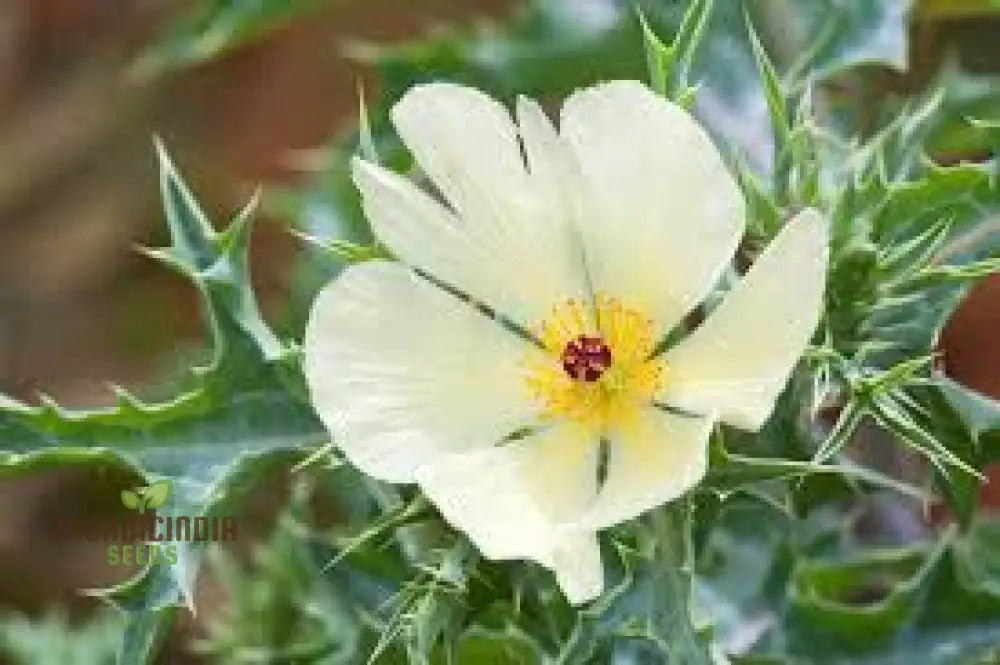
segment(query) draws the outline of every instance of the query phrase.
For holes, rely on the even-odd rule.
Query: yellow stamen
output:
[[[551,314],[535,331],[547,353],[531,357],[525,364],[525,379],[527,387],[541,404],[547,417],[569,418],[594,429],[600,430],[627,417],[638,407],[649,403],[660,387],[664,369],[662,361],[649,358],[656,343],[652,321],[616,298],[598,293],[591,304],[572,299],[554,307]],[[610,351],[610,363],[594,372],[586,379],[565,364],[568,351],[578,351],[581,339],[601,341]]]

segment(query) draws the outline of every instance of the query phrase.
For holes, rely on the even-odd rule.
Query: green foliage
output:
[[[301,261],[296,326],[316,287],[347,263],[392,256],[371,237],[347,173],[347,157],[356,150],[400,170],[410,163],[388,124],[388,105],[422,79],[446,79],[475,85],[506,101],[521,93],[553,102],[575,88],[613,77],[644,78],[659,92],[691,108],[732,153],[732,168],[748,200],[749,227],[739,262],[752,260],[792,214],[805,205],[820,207],[830,222],[831,254],[824,321],[767,425],[756,435],[722,429],[713,437],[709,475],[693,495],[602,536],[608,588],[601,598],[580,610],[568,606],[548,572],[530,564],[485,562],[412,488],[393,488],[364,477],[341,459],[307,402],[296,343],[277,334],[262,318],[250,285],[247,258],[255,200],[221,230],[215,229],[159,143],[160,187],[171,245],[144,251],[180,274],[202,295],[211,353],[173,398],[150,404],[119,388],[115,407],[92,411],[69,410],[46,400],[35,407],[0,398],[0,477],[65,466],[126,466],[155,481],[143,493],[122,489],[123,505],[166,515],[229,516],[268,478],[294,467],[296,493],[274,532],[246,563],[224,552],[194,544],[184,544],[178,566],[149,566],[135,579],[100,594],[127,619],[118,653],[119,663],[152,663],[178,614],[190,608],[199,569],[217,576],[233,600],[195,647],[218,662],[413,663],[659,663],[706,665],[727,656],[735,663],[908,663],[938,665],[995,661],[1000,618],[1000,527],[977,510],[978,473],[1000,457],[1000,405],[938,374],[933,363],[942,327],[974,283],[1000,266],[1000,235],[986,222],[1000,210],[996,160],[940,165],[927,158],[958,109],[985,109],[995,92],[949,73],[925,96],[898,104],[875,128],[850,124],[856,113],[832,108],[825,82],[865,66],[902,67],[906,50],[905,1],[819,0],[783,4],[777,13],[761,2],[677,2],[593,0],[583,12],[577,0],[531,0],[509,24],[473,33],[457,30],[407,44],[354,46],[354,55],[377,69],[381,94],[361,115],[359,135],[329,149],[329,168],[311,186],[272,197],[313,250]],[[157,70],[205,60],[270,30],[313,2],[203,2],[142,65]],[[852,450],[862,427],[875,428],[929,460],[935,487],[915,487],[870,467]],[[936,492],[946,497],[958,526],[901,536],[889,527],[869,534],[857,516],[884,501],[911,515]],[[981,143],[996,145],[995,123],[977,114]],[[332,524],[311,513],[317,502],[336,508]]]
[[[858,548],[852,525],[830,513],[819,513],[807,520],[792,520],[768,507],[739,502],[730,505],[718,524],[727,528],[717,531],[702,552],[703,596],[715,616],[736,618],[721,637],[731,639],[764,616],[779,618],[761,637],[752,652],[734,661],[741,663],[912,663],[934,665],[971,663],[996,652],[995,632],[1000,624],[1000,597],[993,586],[996,570],[980,563],[969,566],[968,561],[989,561],[988,549],[996,547],[996,522],[980,520],[964,535],[947,529],[936,542],[897,547]],[[747,581],[758,580],[756,588]]]
[[[293,348],[280,342],[260,316],[250,287],[246,256],[253,207],[246,208],[224,232],[215,232],[159,145],[162,194],[172,245],[166,249],[146,251],[187,277],[202,293],[215,348],[209,365],[193,372],[190,388],[168,402],[148,404],[120,388],[115,407],[93,411],[71,411],[49,402],[35,408],[8,400],[0,411],[0,435],[8,452],[2,459],[2,474],[15,474],[60,462],[64,465],[124,464],[177,481],[175,497],[168,514],[195,516],[231,512],[235,499],[255,484],[264,470],[326,440],[325,432],[304,401]],[[203,543],[183,543],[180,566],[151,566],[135,581],[111,592],[107,597],[132,616],[125,637],[122,662],[139,663],[149,658],[174,615],[173,606],[188,603]],[[165,499],[169,484],[152,484],[153,495],[139,498],[138,507]]]
[[[72,625],[62,614],[50,614],[40,619],[32,620],[24,616],[8,615],[0,619],[0,653],[5,661],[17,665],[112,665],[115,661],[115,656],[122,626],[120,618],[108,613],[103,613],[80,625]]]
[[[677,101],[687,108],[693,103],[696,89],[690,85],[689,78],[694,59],[695,50],[703,40],[708,18],[712,11],[714,0],[695,0],[685,14],[672,43],[668,45],[661,41],[639,9],[637,10],[642,29],[651,87],[657,92]]]
[[[299,521],[303,507],[298,502],[294,509],[283,515],[275,532],[265,544],[255,551],[249,565],[242,564],[224,550],[213,550],[206,568],[208,573],[218,578],[231,602],[228,607],[217,610],[209,623],[207,637],[194,644],[196,652],[212,657],[212,663],[258,663],[263,656],[270,662],[348,662],[357,649],[361,631],[354,613],[337,581],[323,574],[316,552],[300,542],[303,524]]]

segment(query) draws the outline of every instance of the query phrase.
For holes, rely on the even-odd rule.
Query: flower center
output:
[[[569,300],[554,307],[551,314],[535,331],[547,353],[531,355],[525,364],[525,383],[547,416],[569,418],[598,429],[635,411],[637,407],[650,403],[661,384],[663,361],[650,358],[655,345],[653,323],[636,310],[611,297],[598,294],[593,303]]]
[[[568,375],[574,379],[589,382],[597,381],[610,366],[612,361],[611,350],[600,336],[579,335],[567,342],[561,356],[563,368]]]

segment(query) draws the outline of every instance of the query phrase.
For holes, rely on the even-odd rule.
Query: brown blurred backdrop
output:
[[[179,356],[204,346],[203,326],[196,294],[184,280],[134,251],[134,246],[165,243],[151,135],[160,134],[212,218],[224,221],[260,183],[291,183],[308,176],[296,169],[295,151],[320,146],[356,123],[358,79],[366,74],[343,58],[344,39],[391,40],[417,37],[446,23],[465,22],[484,15],[503,16],[513,4],[508,0],[426,0],[328,1],[326,8],[214,61],[155,78],[135,76],[136,56],[190,3],[153,0],[0,0],[0,391],[33,402],[41,391],[72,407],[109,404],[108,380],[138,388],[177,368]],[[36,474],[0,483],[0,614],[10,610],[40,614],[57,602],[77,613],[96,605],[77,591],[123,578],[103,564],[103,550],[84,543],[54,546],[44,531],[44,517],[54,510],[96,515],[118,512],[117,491],[131,482],[112,471]],[[258,224],[252,244],[254,283],[269,319],[279,317],[286,297],[295,247],[280,218]],[[241,522],[253,532],[265,533],[288,487],[284,475],[255,493]],[[199,606],[214,607],[212,584],[199,588]],[[162,662],[185,662],[183,641]]]
[[[177,345],[201,344],[202,329],[194,293],[178,278],[134,251],[134,245],[164,241],[151,136],[160,133],[211,215],[224,219],[247,199],[257,183],[293,179],[292,150],[318,146],[356,120],[358,71],[342,56],[343,39],[387,40],[418,36],[440,24],[509,11],[510,0],[433,0],[414,4],[405,0],[330,1],[327,8],[212,63],[150,80],[131,75],[137,55],[187,3],[150,0],[10,0],[0,3],[0,391],[31,400],[40,390],[71,406],[107,403],[106,380],[134,386],[176,364]],[[255,282],[268,314],[280,309],[293,244],[274,224],[261,224],[253,244]]]

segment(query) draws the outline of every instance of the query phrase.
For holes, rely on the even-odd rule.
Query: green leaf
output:
[[[920,284],[926,284],[930,286],[946,285],[950,283],[963,284],[976,281],[1000,271],[1000,258],[993,258],[960,265],[944,265],[925,268],[916,275],[913,281]]]
[[[893,491],[905,496],[925,501],[931,497],[924,491],[863,466],[845,462],[837,464],[774,458],[756,458],[729,453],[716,444],[712,451],[712,464],[701,485],[702,489],[720,493],[725,496],[767,481],[801,479],[809,476],[822,475],[838,476],[850,481],[858,482],[870,487]],[[848,416],[856,427],[858,420],[854,417]],[[845,429],[852,427],[848,424]]]
[[[364,662],[363,654],[360,594],[345,581],[349,579],[361,586],[363,577],[355,571],[352,577],[324,574],[321,570],[323,553],[311,536],[315,534],[309,520],[309,502],[315,499],[313,482],[317,477],[300,475],[294,478],[291,504],[281,514],[273,532],[264,542],[254,543],[254,553],[249,561],[238,553],[219,548],[211,550],[205,568],[221,586],[227,598],[227,612],[208,623],[205,637],[196,641],[193,651],[209,662],[240,662],[248,652],[266,653],[271,662],[326,662],[335,663]]]
[[[836,455],[849,444],[864,415],[864,410],[856,401],[849,401],[841,410],[833,427],[812,458],[812,464],[822,464]]]
[[[994,163],[968,164],[946,167],[927,165],[900,181],[885,180],[888,176],[867,176],[864,184],[845,188],[834,211],[834,242],[828,290],[828,324],[835,348],[864,365],[883,369],[906,359],[933,353],[942,329],[978,277],[988,273],[1000,251],[1000,237],[986,221],[1000,209],[1000,196]],[[870,145],[866,149],[881,154],[882,148]]]
[[[515,630],[495,631],[474,627],[461,636],[455,650],[455,663],[476,663],[484,665],[538,665],[546,661],[534,642]]]
[[[974,477],[981,477],[977,469],[951,449],[945,441],[938,437],[933,425],[927,426],[919,420],[919,414],[914,412],[914,407],[900,391],[878,395],[869,406],[872,414],[881,425],[919,452],[932,463],[943,476],[950,478],[953,469],[962,471]]]
[[[30,617],[18,615],[7,615],[0,617],[0,655],[5,656],[5,661],[25,665],[108,665],[113,662],[120,634],[123,629],[121,620],[112,613],[101,612],[82,621],[72,621],[61,613],[48,613],[42,617]]]
[[[681,94],[688,87],[690,72],[694,69],[695,55],[706,35],[706,29],[714,7],[714,0],[693,0],[685,12],[670,48],[675,55],[675,61],[670,68],[677,72],[676,91]]]
[[[949,541],[945,538],[934,550],[912,549],[882,551],[873,550],[858,558],[843,562],[800,562],[794,574],[791,599],[792,621],[802,640],[815,641],[810,647],[838,652],[859,652],[882,646],[903,628],[916,611],[915,602],[924,591],[931,573],[939,563]]]
[[[962,536],[948,530],[935,543],[899,548],[876,548],[833,557],[803,557],[795,563],[788,598],[788,620],[752,650],[754,658],[744,662],[805,662],[834,665],[860,664],[867,665],[961,665],[988,661],[996,646],[995,635],[1000,625],[1000,597],[989,588],[988,579],[966,570],[964,560],[970,554],[979,561],[982,549],[995,548],[996,532],[990,524]]]
[[[770,117],[774,146],[774,179],[778,204],[785,205],[789,203],[791,173],[793,168],[791,120],[784,88],[771,60],[760,41],[748,13],[745,17],[747,30]]]
[[[926,141],[932,154],[955,155],[968,155],[997,154],[998,133],[995,128],[995,122],[977,120],[1000,117],[1000,99],[997,75],[978,72],[974,74],[961,70],[956,59],[946,60],[936,84],[945,92],[945,102],[933,120],[932,130]]]
[[[178,542],[178,563],[174,565],[158,564],[148,566],[133,579],[110,589],[92,591],[93,595],[111,604],[126,615],[128,627],[123,637],[119,660],[122,665],[152,662],[181,606],[195,611],[192,587],[208,543],[204,541]],[[301,452],[274,450],[242,455],[231,462],[222,478],[209,489],[207,502],[198,505],[180,496],[170,515],[204,516],[209,518],[231,516],[255,488],[276,471],[288,469],[301,459]]]
[[[379,244],[363,245],[344,240],[334,240],[324,241],[299,231],[293,231],[293,234],[330,256],[346,263],[355,263],[377,259],[387,259],[392,258],[391,253]]]
[[[122,636],[117,656],[117,664],[122,665],[134,663],[139,664],[155,662],[159,651],[168,636],[177,610],[172,605],[158,609],[142,611],[131,613]]]
[[[657,36],[639,7],[637,10],[642,29],[651,86],[656,92],[687,107],[692,103],[695,90],[688,81],[693,66],[695,53],[705,36],[705,29],[715,0],[694,0],[685,12],[673,41],[668,46]]]
[[[888,246],[879,252],[878,263],[878,270],[885,276],[895,280],[906,277],[925,270],[929,262],[934,259],[943,246],[945,242],[951,234],[954,223],[951,218],[945,218],[930,225],[912,238],[898,244]]]
[[[157,140],[156,147],[160,170],[161,195],[172,243],[169,248],[144,250],[146,254],[163,262],[190,280],[200,291],[209,314],[215,350],[214,365],[229,364],[228,371],[233,372],[248,362],[256,363],[279,360],[287,351],[264,321],[259,311],[249,278],[248,249],[253,216],[257,203],[256,194],[224,231],[216,233],[193,195],[178,173],[162,143]]]
[[[624,566],[623,577],[618,582],[610,582],[602,596],[577,614],[574,629],[562,646],[556,662],[562,664],[589,662],[600,646],[606,647],[613,637],[622,636],[641,640],[652,661],[672,665],[708,665],[712,662],[705,642],[699,635],[693,622],[692,610],[694,569],[691,512],[687,501],[680,500],[659,508],[651,513],[645,529],[638,533],[638,547],[635,551],[619,548],[619,554]]]
[[[921,409],[913,415],[925,428],[930,430],[955,454],[968,461],[976,469],[983,470],[991,463],[1000,459],[1000,403],[942,376],[935,376],[930,379],[907,387],[905,392]],[[945,482],[940,483],[961,524],[969,525],[973,520],[978,500],[979,479],[962,474],[955,474]]]
[[[653,90],[662,96],[668,96],[668,83],[675,54],[655,33],[640,10],[638,15],[642,28],[650,85]]]
[[[879,206],[873,221],[874,239],[881,245],[895,239],[906,240],[908,235],[922,232],[946,219],[952,221],[952,235],[950,245],[945,249],[946,255],[984,258],[983,254],[997,247],[996,240],[989,235],[982,236],[976,224],[1000,208],[1000,187],[997,182],[995,163],[966,163],[954,166],[931,166],[918,177],[910,181],[893,185],[889,190],[883,204]],[[971,242],[970,233],[981,240],[993,240],[989,245],[977,246]]]
[[[1000,547],[1000,520],[985,518],[976,521],[966,535],[955,544],[956,571],[965,587],[978,590],[992,596],[1000,603]]]
[[[160,145],[161,187],[172,244],[166,249],[150,251],[196,285],[205,303],[214,344],[211,364],[193,374],[188,388],[170,400],[149,404],[120,389],[115,407],[86,411],[65,409],[51,402],[32,407],[10,400],[0,401],[0,440],[8,452],[0,460],[1,472],[16,473],[61,462],[86,464],[120,460],[168,480],[183,480],[184,493],[175,497],[171,510],[178,514],[199,515],[215,487],[228,487],[225,479],[239,476],[241,459],[263,456],[294,464],[287,455],[328,442],[328,435],[307,402],[293,347],[282,344],[260,316],[250,284],[247,260],[251,208],[246,208],[226,230],[216,233]],[[156,637],[174,617],[173,606],[188,603],[201,552],[196,545],[181,552],[181,563],[175,566],[156,566],[118,595],[134,615],[129,623],[126,654],[145,652],[152,659]],[[237,493],[242,496],[260,476],[250,475]],[[164,486],[150,497],[157,503]],[[124,663],[145,663],[137,657]]]

